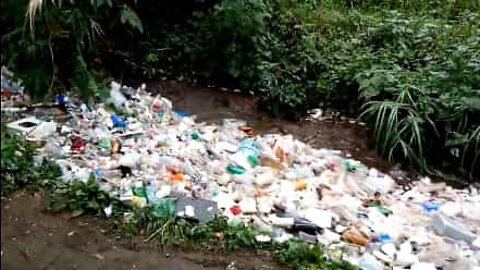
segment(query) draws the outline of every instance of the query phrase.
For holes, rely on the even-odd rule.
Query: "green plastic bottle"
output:
[[[227,171],[233,174],[244,174],[246,170],[242,167],[240,166],[236,166],[232,164],[228,164],[227,169]]]

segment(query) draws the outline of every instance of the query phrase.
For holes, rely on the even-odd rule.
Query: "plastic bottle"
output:
[[[118,108],[122,107],[126,102],[127,100],[125,96],[120,92],[121,85],[115,82],[111,82],[110,95],[110,102],[112,103]]]
[[[146,194],[147,200],[150,205],[154,205],[157,204],[159,199],[156,197],[157,189],[153,184],[149,184],[146,188]]]
[[[359,259],[358,264],[359,268],[363,270],[383,270],[383,264],[379,261],[372,255],[368,253],[366,253]]]
[[[126,127],[126,121],[121,116],[114,114],[111,115],[111,120],[113,124],[114,128],[115,127],[123,128]]]
[[[227,171],[233,174],[242,174],[246,172],[245,168],[242,167],[237,165],[232,164],[228,164],[227,167]]]
[[[448,217],[442,213],[437,213],[432,219],[432,228],[437,234],[446,236],[452,238],[456,240],[462,240],[468,243],[472,243],[475,240],[476,236],[464,225]]]
[[[250,168],[254,168],[260,164],[260,150],[255,142],[251,139],[246,138],[241,141],[238,148],[238,151],[234,154],[230,156],[230,160],[236,165],[243,167],[245,169]]]
[[[422,208],[425,213],[429,213],[438,211],[440,209],[440,205],[439,203],[435,201],[429,201],[431,200],[427,201],[422,204]]]

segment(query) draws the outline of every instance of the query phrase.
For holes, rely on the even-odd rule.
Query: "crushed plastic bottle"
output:
[[[472,243],[476,237],[466,226],[448,217],[441,213],[439,213],[432,218],[432,227],[435,232],[442,235],[458,240],[464,241],[468,243]]]
[[[115,107],[120,108],[124,105],[127,101],[126,97],[124,96],[120,90],[121,86],[119,83],[113,82],[112,82],[110,86],[110,97],[109,101],[115,105]]]
[[[368,253],[366,253],[359,259],[358,264],[359,268],[363,270],[383,270],[383,264],[379,261],[372,255]]]

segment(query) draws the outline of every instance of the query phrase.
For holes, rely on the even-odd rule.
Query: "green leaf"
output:
[[[92,209],[93,210],[98,210],[100,207],[99,203],[95,200],[90,200],[88,203],[88,208]]]
[[[468,97],[463,97],[462,100],[468,107],[474,110],[480,110],[480,97],[474,97],[466,98]]]
[[[141,21],[135,11],[125,4],[124,3],[123,9],[122,7],[120,19],[123,24],[128,24],[128,25],[142,33],[143,33],[143,26]]]

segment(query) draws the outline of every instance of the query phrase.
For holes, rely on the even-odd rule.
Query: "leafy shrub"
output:
[[[49,207],[52,212],[68,211],[72,212],[72,216],[76,217],[87,213],[97,215],[102,215],[103,209],[114,203],[118,207],[120,203],[115,201],[107,192],[101,189],[94,178],[90,177],[86,182],[78,181],[73,181],[66,183],[57,182],[49,191]]]
[[[473,174],[479,165],[474,133],[479,121],[474,116],[478,111],[479,59],[478,4],[473,1],[455,3],[439,0],[428,4],[402,1],[364,1],[328,2],[283,0],[279,1],[245,1],[241,2],[225,0],[201,11],[194,11],[183,21],[164,25],[167,30],[160,35],[153,31],[149,33],[162,45],[160,49],[154,45],[147,55],[149,64],[168,74],[193,76],[209,83],[255,91],[260,97],[260,107],[279,116],[297,118],[310,108],[331,106],[352,115],[361,114],[373,130],[379,153],[393,162],[405,160],[423,172],[435,172],[435,167],[461,175],[469,174],[471,179],[478,177]],[[431,3],[436,3],[437,8],[431,9]]]
[[[143,31],[142,25],[131,5],[127,5],[128,1],[97,0],[93,1],[54,1],[28,0],[14,1],[9,0],[2,2],[2,63],[11,67],[22,80],[28,91],[36,97],[43,97],[55,87],[63,87],[69,89],[76,89],[84,96],[91,96],[98,90],[97,83],[97,78],[103,70],[99,64],[106,66],[112,65],[112,61],[119,61],[117,54],[131,43],[132,33]]]
[[[1,192],[2,196],[7,195],[25,186],[39,184],[43,184],[59,176],[60,172],[58,168],[49,162],[43,162],[40,167],[40,164],[34,164],[35,147],[16,135],[9,133],[6,126],[7,120],[2,117],[1,134]]]

